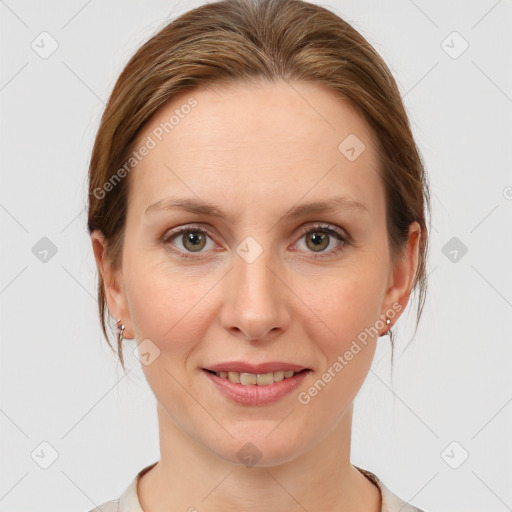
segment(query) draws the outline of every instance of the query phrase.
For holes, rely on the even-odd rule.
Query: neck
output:
[[[351,429],[353,408],[352,403],[333,430],[311,450],[290,461],[277,465],[264,467],[236,465],[223,459],[182,432],[159,405],[158,411],[161,459],[153,468],[140,478],[138,486],[139,500],[144,511],[151,512],[174,510],[201,510],[206,512],[250,510],[256,512],[271,509],[285,511],[300,510],[315,510],[379,512],[381,508],[380,493],[377,487],[358,471],[350,462]]]

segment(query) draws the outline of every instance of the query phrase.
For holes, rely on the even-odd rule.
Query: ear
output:
[[[106,256],[107,243],[102,232],[98,230],[94,230],[91,234],[91,240],[97,267],[102,277],[106,301],[110,314],[115,317],[115,321],[121,318],[121,324],[125,324],[124,338],[129,338],[128,331],[130,321],[130,317],[122,280],[122,270],[114,271]]]
[[[411,293],[411,289],[418,264],[419,243],[421,235],[421,228],[417,221],[410,224],[408,240],[401,253],[397,257],[389,276],[388,285],[383,303],[384,309],[381,314],[385,317],[388,310],[399,311],[391,320],[390,329],[397,320],[406,307]],[[398,304],[401,306],[399,309]]]

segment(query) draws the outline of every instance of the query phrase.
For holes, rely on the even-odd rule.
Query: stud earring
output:
[[[386,325],[390,327],[389,328],[384,334],[388,334],[391,329],[391,321],[387,316],[386,319]]]
[[[386,325],[389,326],[390,326],[391,322],[391,321],[387,316],[386,319]],[[391,329],[390,327],[389,329],[385,332],[380,335],[383,336],[389,333]]]

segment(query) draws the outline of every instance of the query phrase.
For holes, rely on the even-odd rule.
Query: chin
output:
[[[208,448],[219,457],[232,464],[249,467],[268,467],[277,466],[291,461],[298,457],[302,450],[298,450],[301,442],[294,436],[290,436],[288,431],[283,430],[283,433],[279,434],[275,432],[268,434],[273,429],[260,429],[255,427],[252,433],[251,428],[245,429],[243,434],[235,434],[221,444],[210,445]]]

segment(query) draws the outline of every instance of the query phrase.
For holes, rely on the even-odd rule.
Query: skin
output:
[[[157,465],[139,480],[137,495],[145,512],[197,509],[204,511],[275,510],[380,511],[380,491],[349,462],[353,402],[370,369],[378,337],[370,337],[366,346],[306,406],[298,402],[297,393],[308,389],[345,352],[364,329],[375,325],[394,304],[406,308],[417,263],[420,228],[416,222],[410,225],[410,238],[401,258],[391,261],[385,222],[385,196],[373,132],[352,105],[321,84],[277,83],[200,89],[177,97],[155,114],[140,134],[141,141],[193,95],[199,103],[132,171],[121,270],[113,272],[104,256],[105,242],[98,231],[91,235],[97,265],[104,278],[109,311],[126,325],[125,338],[149,339],[161,352],[151,364],[141,366],[157,401],[161,457]],[[236,405],[221,394],[200,369],[210,364],[239,359],[251,362],[288,361],[313,369],[299,388],[273,404],[258,406]],[[363,203],[367,210],[344,209],[284,220],[283,215],[299,203],[324,200],[343,194]],[[211,202],[226,212],[228,219],[176,210],[145,212],[148,206],[172,195]],[[160,241],[171,229],[196,223],[212,228],[197,253],[181,234],[166,243]],[[353,240],[336,252],[341,243],[332,235],[317,249],[311,240],[319,222],[347,231]],[[337,147],[352,132],[367,146],[356,160],[350,162]],[[236,253],[237,246],[249,235],[264,249],[261,255],[250,264]],[[261,460],[251,468],[241,463],[236,453],[249,441],[261,452]],[[312,231],[301,235],[300,227],[311,227]],[[179,256],[188,251],[196,260]],[[380,334],[389,329],[380,323]]]

